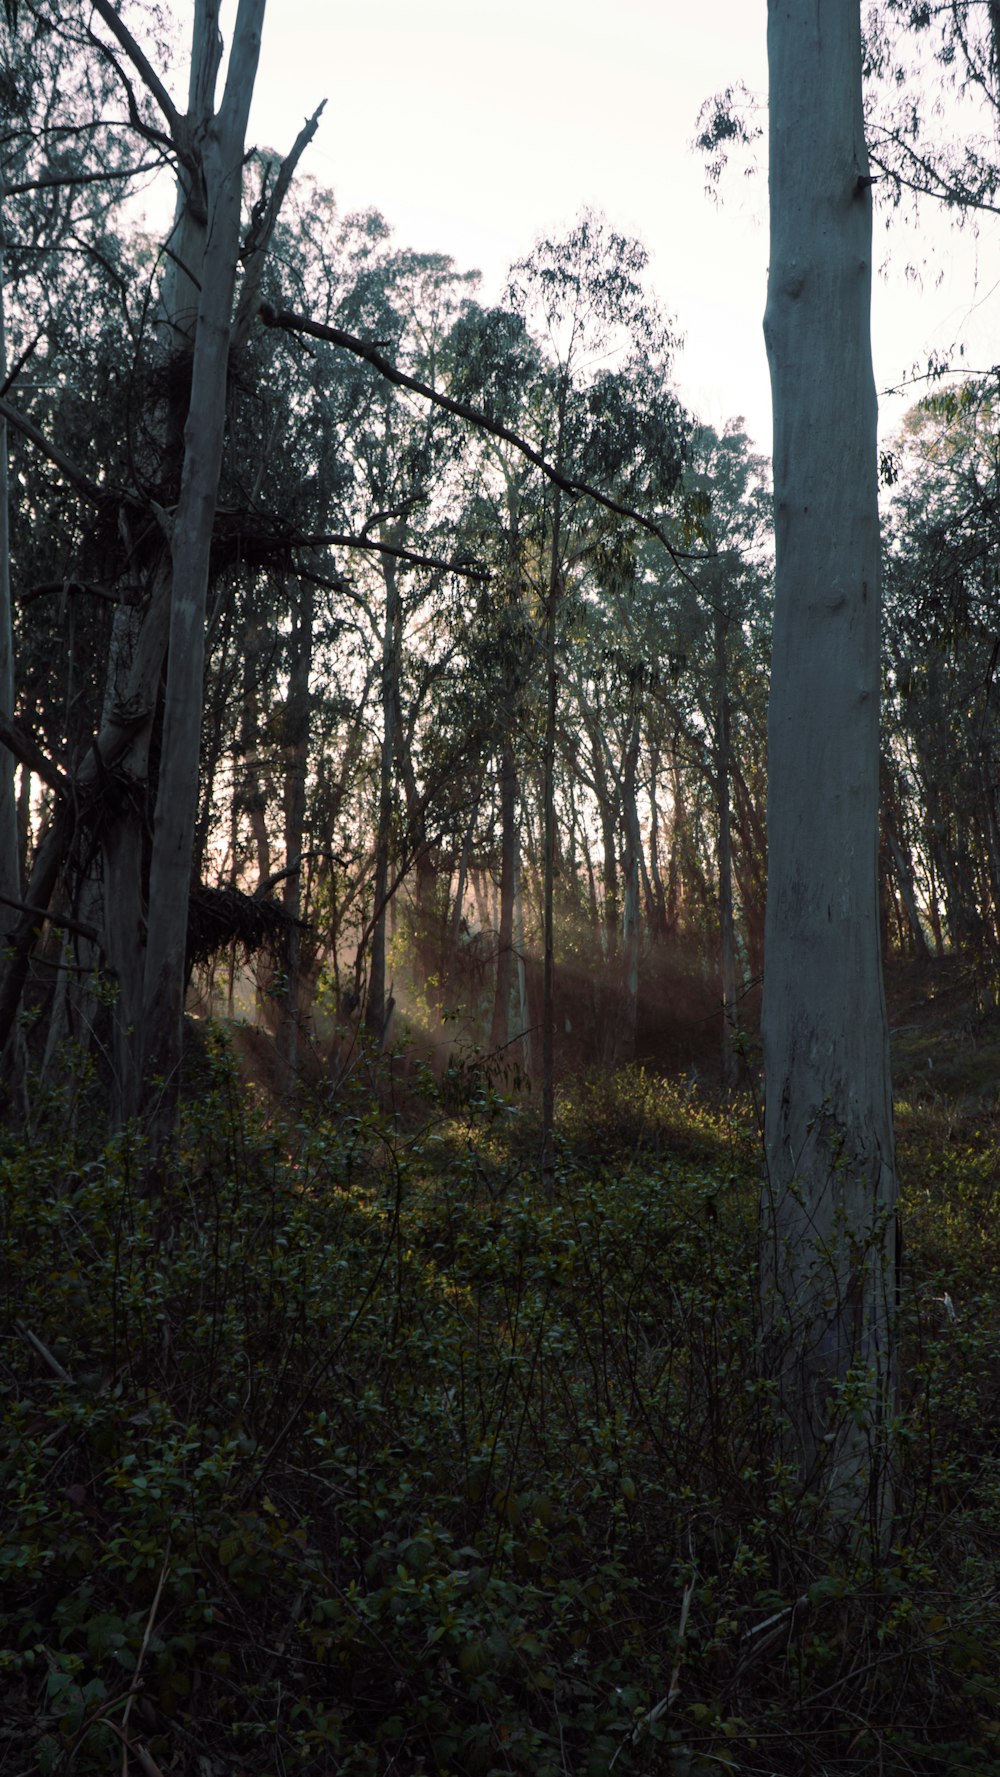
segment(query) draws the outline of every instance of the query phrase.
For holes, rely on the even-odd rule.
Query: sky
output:
[[[325,98],[326,110],[303,165],[333,190],[342,212],[372,206],[382,211],[401,246],[451,254],[460,269],[481,269],[483,301],[498,298],[509,263],[528,252],[538,235],[568,229],[585,205],[601,210],[615,229],[640,237],[650,254],[649,285],[685,339],[674,366],[678,392],[698,417],[720,427],[740,414],[759,448],[771,448],[770,394],[761,329],[767,270],[766,144],[731,168],[715,197],[708,195],[705,163],[693,146],[701,104],[740,80],[760,99],[762,124],[766,91],[766,0],[619,0],[614,9],[592,0],[270,0],[250,132],[255,145],[285,151],[307,115]],[[967,363],[986,369],[1000,333],[1000,220],[977,240],[928,214],[916,229],[876,214],[873,334],[876,380],[881,391],[964,339]],[[883,442],[920,388],[907,397],[882,400]]]

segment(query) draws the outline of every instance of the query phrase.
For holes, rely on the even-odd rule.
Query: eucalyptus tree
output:
[[[492,1050],[502,1052],[511,1038],[511,1001],[518,955],[515,945],[516,903],[519,895],[518,814],[523,762],[531,750],[530,693],[537,657],[537,629],[532,616],[543,593],[539,575],[544,553],[545,505],[534,469],[514,446],[485,431],[470,438],[464,474],[469,491],[465,526],[480,559],[491,564],[499,591],[479,654],[480,674],[476,682],[493,692],[492,753],[496,766],[499,833],[499,899],[496,941],[496,964],[489,1039]],[[448,344],[448,385],[451,392],[509,430],[520,432],[529,424],[545,381],[545,360],[522,315],[503,308],[484,310],[471,303],[453,328]],[[460,918],[461,892],[456,899]]]
[[[991,376],[930,396],[909,413],[894,444],[895,480],[887,499],[885,667],[889,688],[885,769],[895,794],[886,810],[887,837],[908,923],[920,950],[922,935],[916,892],[919,881],[928,922],[939,943],[942,935],[941,898],[949,941],[995,978],[1000,940],[1000,849],[994,777],[999,748],[995,684],[997,652],[996,592],[1000,546],[1000,433],[996,381]]]
[[[810,0],[768,0],[771,252],[765,325],[774,410],[775,611],[769,722],[768,842],[769,862],[763,1033],[766,1091],[762,1264],[773,1372],[793,1454],[808,1485],[825,1490],[839,1526],[868,1522],[879,1542],[887,1527],[886,1435],[893,1408],[896,1179],[887,1026],[879,926],[878,848],[880,619],[876,402],[870,351],[871,183],[864,131],[859,0],[820,10]]]
[[[100,67],[110,67],[124,97],[122,125],[176,168],[176,214],[153,308],[155,344],[143,354],[152,368],[143,413],[133,430],[129,480],[118,490],[71,466],[44,436],[39,444],[91,502],[118,501],[123,540],[114,579],[131,578],[138,596],[120,601],[111,643],[104,713],[95,746],[79,768],[36,859],[28,899],[36,910],[47,905],[81,807],[98,793],[109,770],[123,770],[141,787],[148,779],[150,742],[164,657],[168,657],[162,740],[148,881],[147,908],[138,824],[112,823],[103,845],[106,949],[119,981],[119,1074],[123,1112],[138,1109],[144,1081],[158,1081],[157,1137],[170,1132],[177,1090],[185,974],[186,920],[197,811],[204,658],[205,594],[212,565],[230,364],[237,359],[253,315],[270,237],[295,162],[316,126],[314,118],[254,208],[245,234],[241,222],[245,128],[258,57],[264,0],[241,0],[234,24],[224,95],[216,110],[215,91],[222,53],[216,0],[199,0],[194,13],[187,112],[179,111],[149,55],[109,0],[94,0],[93,7],[68,9],[57,22]],[[0,1008],[10,1019],[23,983],[37,912],[19,926],[0,998]],[[239,307],[233,308],[237,266],[243,260]],[[32,435],[26,416],[17,416],[20,427]]]
[[[997,155],[997,126],[1000,115],[1000,13],[994,0],[878,0],[866,13],[866,55],[869,80],[867,119],[871,159],[893,202],[929,200],[965,217],[986,217],[1000,213],[1000,162]]]
[[[745,802],[748,776],[753,775],[755,728],[760,735],[767,678],[760,657],[770,621],[770,479],[768,463],[753,452],[746,436],[734,422],[720,435],[708,427],[695,428],[680,506],[682,536],[697,540],[702,559],[690,565],[692,586],[678,589],[687,610],[684,638],[685,667],[677,691],[690,690],[689,732],[707,735],[706,761],[711,774],[717,824],[718,923],[723,1015],[722,1067],[724,1084],[735,1085],[739,994],[734,873],[734,792],[741,754],[746,767],[739,777]],[[736,836],[746,851],[748,836],[745,823],[737,817]],[[744,860],[742,879],[748,881],[748,860]],[[744,926],[749,911],[744,896]]]
[[[637,498],[657,510],[671,494],[680,469],[686,420],[666,381],[676,338],[642,284],[648,256],[640,243],[619,234],[587,212],[563,239],[541,239],[531,254],[512,268],[504,303],[523,318],[549,360],[549,400],[539,409],[539,449],[563,473],[616,490],[620,498]],[[557,632],[568,562],[595,542],[593,513],[567,509],[558,483],[552,490],[544,622],[546,699],[544,755],[544,871],[542,1062],[543,1180],[550,1191],[554,1180],[552,1137],[554,1098],[554,894],[557,836],[554,790],[558,701]]]
[[[408,555],[431,554],[444,535],[442,507],[459,441],[437,408],[421,409],[400,398],[354,361],[344,373],[354,381],[366,423],[354,422],[343,443],[354,467],[358,529],[377,541],[377,585],[370,579],[364,602],[379,658],[381,727],[377,820],[365,1021],[370,1034],[380,1042],[387,1028],[386,923],[388,909],[399,880],[392,882],[391,855],[396,783],[402,786],[406,831],[404,872],[414,875],[414,928],[418,945],[425,940],[435,884],[426,787],[420,787],[414,761],[414,736],[440,669],[426,648],[414,681],[411,708],[403,711],[406,628],[437,594],[443,573],[408,560]],[[356,281],[337,319],[388,344],[398,365],[403,363],[433,386],[439,374],[438,357],[472,280],[444,256],[394,252]]]
[[[162,147],[137,153],[132,131],[116,121],[115,70],[80,52],[80,21],[56,20],[48,7],[26,2],[8,9],[7,30],[0,38],[0,384],[0,397],[19,401],[66,385],[77,326],[93,340],[92,312],[102,312],[109,286],[121,300],[121,256],[114,233],[121,198],[163,163]],[[8,414],[0,412],[0,720],[9,724],[15,716],[15,642],[11,595],[10,504]],[[14,806],[14,754],[0,744],[0,933],[14,930],[23,867]]]

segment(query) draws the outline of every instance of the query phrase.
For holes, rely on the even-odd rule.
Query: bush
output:
[[[269,1121],[239,1101],[222,1054],[210,1093],[189,1111],[182,1154],[162,1200],[138,1194],[139,1154],[124,1140],[89,1159],[66,1145],[7,1150],[2,1169],[4,1349],[0,1636],[8,1772],[105,1773],[127,1745],[166,1772],[531,1774],[602,1773],[982,1772],[998,1767],[1000,1636],[993,1565],[998,1525],[996,1248],[981,1240],[975,1291],[953,1323],[938,1298],[985,1199],[972,1167],[946,1218],[932,1203],[911,1217],[908,1399],[900,1433],[899,1540],[886,1564],[830,1541],[819,1509],[779,1457],[766,1382],[755,1381],[755,1160],[745,1130],[641,1073],[578,1087],[561,1106],[558,1198],[547,1206],[533,1186],[531,1116],[476,1079],[461,1114],[425,1099],[402,1133],[358,1085],[322,1123]]]

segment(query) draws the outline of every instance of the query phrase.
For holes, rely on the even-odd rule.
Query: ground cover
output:
[[[893,1548],[876,1561],[862,1539],[836,1538],[782,1456],[755,1357],[754,1236],[758,1144],[752,1103],[729,1107],[639,1072],[578,1081],[562,1095],[556,1198],[538,1194],[534,1112],[474,1066],[398,1088],[358,1067],[332,1100],[280,1111],[245,1095],[220,1044],[187,1110],[183,1154],[162,1200],[143,1198],[134,1146],[89,1144],[81,1116],[74,1136],[59,1093],[35,1102],[33,1142],[5,1136],[1,1166],[0,1772],[264,1774],[597,1774],[977,1773],[1000,1768],[1000,1414],[1000,1274],[995,1103],[980,1060],[995,1038],[989,1011],[933,996],[901,1041],[899,1134],[904,1196],[904,1359]],[[949,1023],[980,1061],[944,1088],[921,1060]]]

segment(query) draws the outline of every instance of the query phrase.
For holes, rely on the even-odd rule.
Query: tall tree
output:
[[[839,1521],[869,1511],[874,1530],[884,1527],[887,1483],[882,1441],[893,1398],[896,1182],[887,1027],[879,932],[878,850],[880,623],[876,402],[870,350],[871,194],[862,105],[862,47],[859,0],[821,7],[813,0],[768,0],[771,253],[765,327],[773,393],[776,590],[769,732],[769,872],[763,1024],[766,1100],[762,1270],[779,1394],[795,1455],[809,1484],[825,1489]]]

